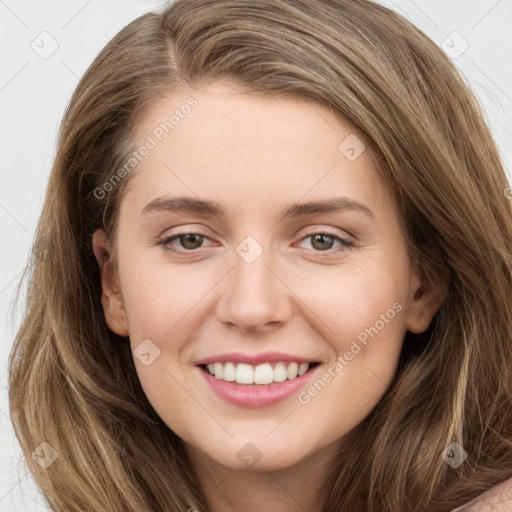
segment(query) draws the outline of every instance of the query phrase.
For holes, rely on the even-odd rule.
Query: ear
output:
[[[409,305],[406,316],[406,329],[411,332],[418,334],[427,330],[434,316],[441,306],[447,294],[449,281],[449,273],[447,269],[437,271],[436,277],[432,282],[428,280],[422,267],[418,263],[411,272],[411,283],[409,299]]]
[[[113,264],[111,251],[104,229],[98,229],[92,236],[93,250],[99,266],[100,270],[102,289],[101,300],[105,318],[107,324],[112,331],[121,336],[125,337],[129,334],[126,310],[120,288],[118,274]]]

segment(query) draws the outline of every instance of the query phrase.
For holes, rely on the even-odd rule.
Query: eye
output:
[[[334,253],[345,250],[353,246],[353,242],[352,242],[332,233],[326,232],[319,232],[317,233],[312,233],[303,238],[301,241],[311,239],[311,243],[312,247],[317,250],[314,252],[334,252]],[[332,247],[334,241],[340,242],[340,246],[334,249]]]
[[[172,253],[179,254],[185,254],[188,252],[192,252],[196,249],[200,248],[204,239],[209,237],[203,234],[194,232],[187,232],[185,233],[179,233],[170,237],[168,237],[158,242],[164,249]],[[181,245],[184,250],[176,249],[171,243],[176,240],[179,241]]]

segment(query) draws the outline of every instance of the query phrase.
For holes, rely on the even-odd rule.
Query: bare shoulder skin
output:
[[[508,512],[512,511],[512,478],[493,488],[471,502],[464,506],[451,511],[453,512]]]

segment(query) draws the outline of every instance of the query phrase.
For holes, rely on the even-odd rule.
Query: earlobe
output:
[[[129,335],[128,325],[126,311],[119,283],[118,274],[114,267],[107,237],[104,229],[99,229],[92,235],[92,240],[93,250],[100,269],[102,293],[101,300],[103,308],[105,320],[110,329],[117,334],[124,337]]]
[[[434,316],[440,308],[447,294],[449,278],[448,272],[443,272],[439,274],[434,282],[428,281],[423,271],[419,270],[411,281],[409,305],[406,318],[406,329],[411,332],[417,334],[422,333],[427,330],[431,323]]]

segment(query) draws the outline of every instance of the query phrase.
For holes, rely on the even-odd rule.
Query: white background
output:
[[[65,108],[80,77],[103,46],[126,24],[140,15],[163,5],[163,1],[112,0],[30,1],[0,0],[0,46],[2,50],[0,73],[0,234],[1,238],[0,267],[0,512],[49,511],[25,466],[8,415],[6,362],[19,318],[12,306],[13,293],[30,250],[54,155],[57,130]],[[512,172],[512,0],[382,0],[382,4],[398,11],[419,27],[433,40],[448,52],[447,44],[462,51],[465,40],[470,45],[462,55],[451,55],[454,62],[478,96],[501,153],[510,181]],[[53,38],[59,46],[49,58],[42,58],[31,46],[50,49]]]

